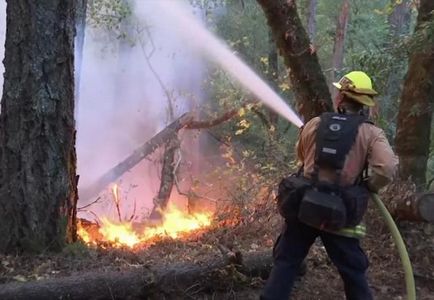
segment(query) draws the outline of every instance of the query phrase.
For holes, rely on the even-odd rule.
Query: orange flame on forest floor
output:
[[[133,223],[129,222],[118,222],[112,221],[106,218],[101,218],[101,223],[99,228],[91,230],[90,226],[84,226],[79,221],[78,226],[78,234],[85,243],[97,245],[106,242],[115,247],[122,247],[124,246],[133,247],[140,244],[149,243],[158,238],[164,237],[179,238],[195,230],[208,227],[211,223],[212,213],[203,213],[187,214],[170,204],[163,214],[161,222],[156,226],[151,225],[142,227],[141,230],[134,228]]]

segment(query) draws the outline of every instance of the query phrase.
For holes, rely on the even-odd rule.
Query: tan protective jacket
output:
[[[372,191],[377,191],[389,183],[393,178],[397,170],[398,160],[386,138],[383,130],[369,123],[363,123],[360,127],[355,142],[347,155],[341,175],[340,185],[345,186],[354,184],[364,168],[366,160],[370,170],[368,186]],[[301,130],[296,148],[299,161],[304,164],[304,176],[310,179],[314,169],[316,131],[321,118],[317,117],[310,120]],[[330,182],[334,182],[336,174],[334,170],[328,170],[320,169],[319,174],[319,180]]]

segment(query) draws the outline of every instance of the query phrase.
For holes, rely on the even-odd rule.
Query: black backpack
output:
[[[310,180],[303,177],[301,171],[281,180],[277,200],[279,211],[287,220],[297,219],[306,224],[321,229],[336,230],[346,226],[354,226],[360,222],[366,210],[370,192],[361,184],[361,180],[353,186],[343,188],[339,185],[341,172],[347,155],[354,143],[360,125],[365,122],[369,122],[364,115],[347,115],[336,113],[323,113],[316,133],[316,147],[314,171]],[[320,168],[334,169],[337,179],[332,184],[319,181],[318,176]]]

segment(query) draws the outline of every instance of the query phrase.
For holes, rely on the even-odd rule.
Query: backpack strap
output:
[[[314,171],[312,175],[312,179],[314,183],[318,182],[319,169],[322,168],[334,169],[337,174],[335,184],[339,186],[341,173],[344,165],[346,156],[354,143],[357,135],[359,126],[368,120],[365,115],[348,115],[336,113],[323,113],[317,130],[316,139],[316,149],[315,156]]]

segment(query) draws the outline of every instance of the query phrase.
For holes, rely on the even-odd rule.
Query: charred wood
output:
[[[171,194],[173,188],[175,177],[175,155],[180,146],[180,143],[177,137],[174,137],[167,143],[165,149],[164,153],[159,192],[156,198],[154,198],[154,206],[150,216],[151,219],[159,219],[161,216],[161,212],[165,210]]]

